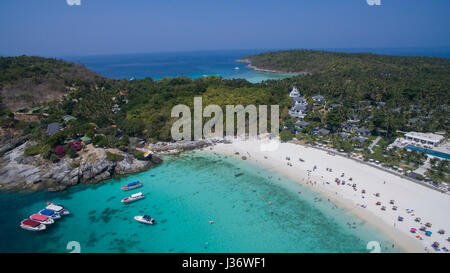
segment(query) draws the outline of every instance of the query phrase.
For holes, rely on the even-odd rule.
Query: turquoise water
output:
[[[246,67],[248,64],[236,62],[236,60],[250,55],[263,52],[259,50],[236,50],[232,51],[207,51],[185,52],[154,53],[140,54],[102,55],[92,56],[64,57],[65,60],[82,63],[88,68],[106,77],[121,79],[129,79],[133,77],[140,79],[147,77],[151,77],[156,80],[166,77],[185,76],[196,78],[213,75],[220,76],[226,79],[239,78],[246,79],[251,82],[255,83],[271,79],[275,80],[292,77],[292,74],[271,73],[255,71]]]
[[[382,247],[391,248],[391,243],[378,232],[358,219],[333,205],[326,199],[285,178],[244,161],[217,155],[202,153],[190,153],[177,157],[167,157],[162,165],[142,173],[94,185],[80,185],[63,192],[53,193],[40,192],[31,194],[7,193],[0,194],[1,217],[0,252],[70,252],[66,248],[68,241],[79,241],[82,252],[261,252],[366,252],[367,241],[379,241]],[[19,224],[21,220],[44,207],[47,201],[60,202],[72,212],[48,227],[46,231],[35,233],[20,229]],[[120,199],[141,190],[147,198],[128,205],[120,204]],[[157,225],[145,225],[133,220],[134,215],[149,214],[157,220]],[[137,180],[145,184],[141,188],[126,192],[121,191],[121,186]]]
[[[445,153],[428,149],[423,148],[411,145],[407,145],[405,148],[405,149],[409,149],[414,150],[419,152],[423,152],[427,154],[445,159],[450,160],[450,154]]]

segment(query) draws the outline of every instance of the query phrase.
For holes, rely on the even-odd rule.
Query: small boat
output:
[[[437,232],[442,235],[445,234],[445,230],[441,229]]]
[[[421,220],[421,218],[417,217],[415,218],[415,222],[420,222]]]
[[[44,209],[38,212],[40,213],[38,214],[46,216],[52,219],[60,219],[61,217],[58,213],[52,210],[48,209]]]
[[[42,224],[48,225],[49,224],[53,224],[54,222],[54,220],[47,216],[42,215],[38,214],[34,214],[30,216],[30,219],[38,222]]]
[[[70,213],[69,211],[60,204],[56,205],[53,203],[46,203],[49,205],[45,208],[51,210],[52,210],[59,214],[60,215],[69,215]]]
[[[382,202],[378,201],[376,203],[377,206],[381,205],[381,203]]]
[[[403,221],[404,218],[400,216],[398,216],[398,221]]]
[[[41,231],[46,229],[46,225],[43,224],[39,222],[30,219],[26,219],[21,222],[20,227],[23,229],[31,231]]]
[[[392,210],[396,211],[397,210],[397,206],[393,206],[392,209]]]
[[[427,227],[431,228],[432,224],[431,226],[431,223],[428,222],[424,225]]]
[[[412,233],[416,233],[417,229],[415,228],[411,228],[410,231]]]
[[[145,198],[145,197],[142,192],[141,192],[134,194],[128,197],[123,198],[121,201],[123,203],[129,203]]]
[[[132,182],[127,185],[122,187],[121,189],[126,191],[138,188],[142,186],[142,185],[143,184],[138,181],[134,181],[136,182]]]
[[[156,221],[148,215],[143,215],[145,216],[135,216],[134,219],[139,222],[147,224],[152,224],[150,225],[156,224]]]
[[[425,235],[430,237],[432,234],[432,232],[431,231],[427,231],[426,230]]]

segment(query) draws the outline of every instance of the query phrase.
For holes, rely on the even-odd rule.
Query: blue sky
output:
[[[422,47],[433,46],[450,46],[450,0],[381,0],[381,6],[369,6],[365,0],[81,0],[81,6],[69,6],[65,0],[0,0],[0,55],[35,55],[52,56],[182,51],[236,49],[320,48]]]

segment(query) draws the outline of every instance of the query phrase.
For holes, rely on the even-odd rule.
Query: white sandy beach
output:
[[[450,229],[450,195],[442,193],[365,164],[337,155],[331,155],[322,150],[293,143],[280,143],[276,151],[262,151],[261,147],[262,141],[256,140],[236,140],[229,144],[217,144],[212,147],[210,151],[240,158],[244,155],[250,161],[271,170],[276,171],[332,200],[336,205],[347,208],[361,218],[377,228],[391,239],[396,246],[407,252],[443,252],[442,247],[450,248],[450,244],[447,240]],[[428,222],[433,226],[426,229],[432,231],[431,237],[418,230]],[[434,241],[439,242],[441,250],[437,251],[431,246]],[[335,183],[336,178],[346,181],[345,185]],[[437,232],[442,228],[446,232],[443,236]],[[411,233],[410,228],[417,228],[417,233]],[[398,221],[398,216],[405,217],[402,222]],[[415,217],[421,217],[420,223],[415,221]],[[356,184],[356,190],[351,186],[346,183]],[[396,211],[392,209],[394,205],[399,207]],[[390,204],[390,200],[394,200],[395,205]],[[381,206],[385,206],[385,211],[381,210]],[[407,209],[414,210],[408,214]],[[331,167],[332,172],[326,170]],[[379,201],[382,205],[375,205]],[[290,160],[285,159],[290,156]],[[299,157],[305,161],[300,161]],[[365,204],[365,208],[360,206]],[[362,194],[363,189],[366,193]],[[377,192],[380,196],[376,197]]]

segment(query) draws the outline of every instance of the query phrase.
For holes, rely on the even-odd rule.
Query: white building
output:
[[[294,98],[295,97],[300,97],[300,93],[298,89],[294,86],[293,87],[293,88],[291,92],[290,93],[290,97]]]
[[[425,145],[436,146],[441,143],[444,138],[444,136],[431,133],[410,132],[405,134],[405,138],[407,142],[412,142],[412,144],[420,144]]]

